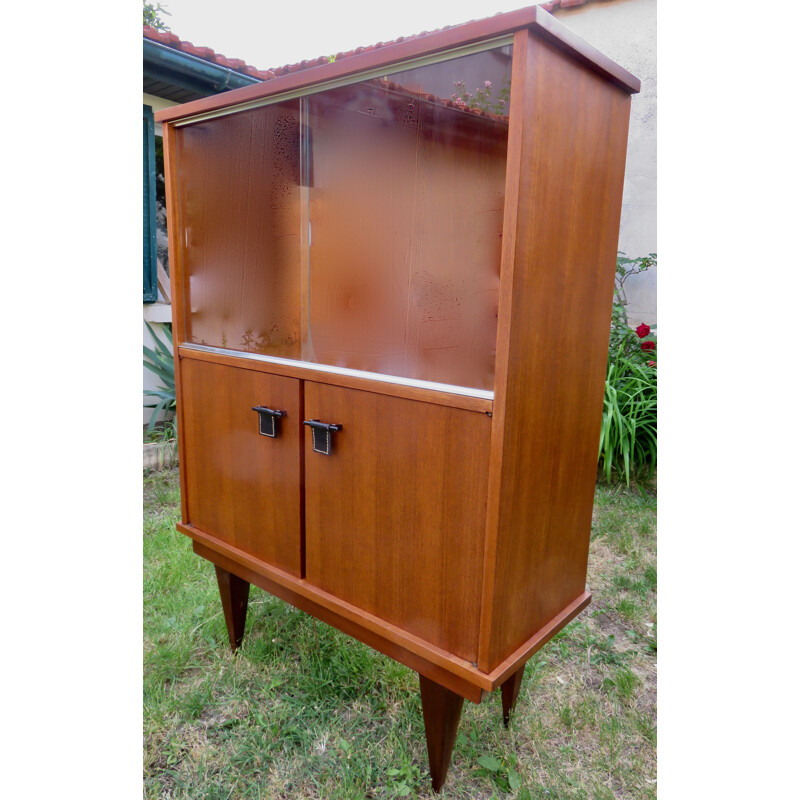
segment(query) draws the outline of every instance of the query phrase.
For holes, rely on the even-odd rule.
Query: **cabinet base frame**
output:
[[[305,591],[302,595],[286,584],[293,581],[300,586],[304,581],[285,574],[280,583],[235,561],[217,550],[213,550],[195,537],[207,535],[190,526],[178,525],[179,530],[192,536],[194,552],[214,563],[231,648],[235,651],[240,646],[244,633],[250,587],[252,583],[408,666],[419,673],[421,700],[429,765],[433,790],[438,793],[445,782],[465,698],[477,703],[484,699],[492,689],[483,688],[445,670],[374,631],[367,628],[306,596],[309,591],[318,592],[320,601],[324,592],[304,584]],[[524,663],[502,681],[501,686],[504,725],[508,727],[510,715],[518,696],[524,669]],[[493,688],[488,676],[480,674],[483,681]],[[358,611],[366,623],[367,614]],[[541,639],[539,646],[547,639]]]
[[[397,627],[339,599],[303,580],[267,564],[191,525],[178,523],[177,529],[192,539],[194,552],[245,581],[251,583],[392,658],[429,679],[477,704],[512,676],[554,635],[591,602],[591,594],[584,592],[489,673],[482,672],[473,664],[455,656]]]

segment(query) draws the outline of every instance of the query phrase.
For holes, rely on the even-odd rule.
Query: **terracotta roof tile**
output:
[[[374,45],[357,47],[353,50],[337,53],[335,57],[336,61],[365,52],[372,51],[383,47],[400,43],[404,41],[421,38],[437,32],[442,31],[470,23],[464,22],[454,26],[449,25],[430,31],[423,31],[417,34],[403,36],[387,42],[380,42]],[[273,67],[270,71],[276,76],[294,72],[324,63],[329,60],[325,57],[320,57],[319,59],[291,64],[278,67]],[[549,12],[559,8],[566,8],[585,4],[592,0],[551,0],[550,2],[540,3],[531,5],[539,5]]]
[[[178,36],[170,32],[160,32],[149,26],[143,26],[144,37],[175,49],[261,80],[267,80],[282,75],[296,72],[326,63],[330,60],[326,56],[261,71],[239,59],[230,59],[207,47],[197,47],[190,42],[181,40]],[[417,34],[403,36],[387,42],[379,42],[373,45],[357,47],[353,50],[336,53],[335,60],[345,59],[352,56],[409,40],[421,38],[440,31],[448,30],[466,23],[461,23],[456,26],[447,26],[431,31],[423,31]],[[549,12],[559,8],[563,9],[586,4],[591,0],[549,0],[551,1],[537,4]]]
[[[591,0],[549,0],[551,1],[539,4],[545,10],[549,12],[559,8],[567,8],[575,6],[584,5]]]
[[[556,3],[555,7],[567,8],[569,7],[586,4],[587,0],[560,0],[560,2]]]
[[[230,59],[223,55],[216,53],[213,49],[206,47],[198,47],[190,42],[182,40],[174,33],[163,31],[158,31],[151,27],[143,25],[143,34],[145,38],[179,51],[260,80],[267,80],[276,76],[270,70],[260,70],[246,63],[240,59]]]

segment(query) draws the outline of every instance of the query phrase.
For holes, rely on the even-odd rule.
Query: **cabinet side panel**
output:
[[[524,67],[524,117],[521,122],[518,204],[514,223],[513,265],[502,278],[510,284],[510,302],[501,305],[500,336],[497,392],[491,485],[496,488],[496,514],[490,513],[486,535],[496,537],[485,586],[480,667],[489,671],[584,592],[586,573],[626,151],[630,98],[626,93],[529,32]]]
[[[181,492],[181,521],[185,524],[188,520],[186,498],[186,485],[183,410],[181,384],[181,371],[178,345],[183,339],[184,333],[183,326],[184,280],[181,260],[179,212],[177,181],[177,142],[174,126],[165,124],[163,128],[163,139],[167,212],[168,242],[170,261],[170,285],[176,406],[176,419],[178,427],[178,436],[179,468]]]

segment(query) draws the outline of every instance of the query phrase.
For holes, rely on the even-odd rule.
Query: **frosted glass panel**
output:
[[[184,237],[184,274],[188,275],[187,337],[193,342],[334,366],[487,390],[493,389],[512,47],[508,46],[317,93],[179,129],[181,225]]]
[[[187,339],[192,342],[289,358],[300,358],[300,299],[301,257],[300,234],[300,136],[298,100],[268,106],[178,129],[180,220],[183,238],[183,272],[188,278]]]
[[[305,164],[309,180],[307,213],[311,244],[308,253],[308,307],[303,333],[303,359],[320,363],[488,390],[493,386],[508,121],[507,95],[510,82],[510,47],[473,55],[309,96],[303,100],[303,114],[310,132]]]

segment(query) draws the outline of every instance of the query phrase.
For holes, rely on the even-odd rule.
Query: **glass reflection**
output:
[[[181,219],[191,302],[187,322],[191,341],[335,366],[482,389],[493,388],[512,47],[506,46],[329,90],[180,129]]]

